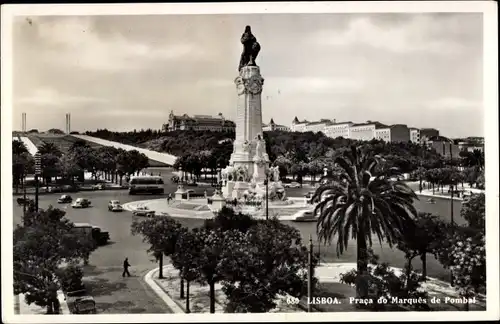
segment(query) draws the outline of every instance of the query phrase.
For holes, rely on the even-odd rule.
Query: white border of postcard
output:
[[[498,40],[497,3],[492,1],[454,1],[364,2],[354,2],[225,3],[170,4],[105,4],[87,5],[73,4],[69,5],[59,4],[2,5],[1,12],[1,59],[2,90],[1,94],[2,138],[2,189],[1,193],[2,203],[2,320],[8,323],[50,323],[159,322],[218,322],[281,321],[285,322],[330,321],[401,321],[402,319],[431,321],[444,320],[475,321],[499,318],[499,239],[498,144]],[[110,315],[14,315],[12,252],[12,220],[8,215],[12,215],[11,168],[12,95],[12,24],[14,16],[61,15],[125,15],[180,14],[305,13],[329,13],[379,12],[472,12],[483,13],[484,39],[484,85],[486,181],[487,241],[487,310],[480,312],[423,312],[401,313],[392,312],[306,313],[218,314],[145,314]]]

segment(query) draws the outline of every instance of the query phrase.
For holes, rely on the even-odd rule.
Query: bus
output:
[[[164,194],[164,182],[161,176],[134,176],[130,178],[129,185],[129,194],[132,195],[139,193]]]

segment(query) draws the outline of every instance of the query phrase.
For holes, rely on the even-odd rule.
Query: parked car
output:
[[[191,180],[192,181],[189,181],[185,184],[188,186],[198,186],[198,182],[197,184],[196,182]]]
[[[71,192],[75,192],[79,191],[79,188],[75,185],[60,185],[56,186],[48,187],[46,190],[46,192],[51,193],[56,193]]]
[[[186,193],[189,193],[191,195],[195,193],[195,190],[191,189],[188,189],[187,188]]]
[[[85,208],[90,207],[91,203],[90,200],[89,200],[85,198],[77,198],[75,202],[72,204],[72,208]]]
[[[293,216],[296,217],[291,221],[296,222],[315,222],[318,220],[317,219],[314,214],[314,211],[309,209],[304,209],[306,210],[301,210],[294,214]]]
[[[119,212],[123,211],[123,207],[121,206],[120,201],[116,200],[110,200],[108,204],[108,210],[114,212]]]
[[[72,198],[71,196],[67,195],[63,195],[58,199],[58,203],[71,203],[73,199]]]
[[[33,199],[20,197],[21,198],[17,198],[17,201],[16,199],[18,205],[20,206],[25,205],[30,205],[28,204],[33,203],[34,205],[34,201]]]
[[[99,183],[92,186],[93,191],[94,190],[102,190],[106,189],[106,187],[105,183]]]
[[[285,183],[284,186],[286,188],[300,188],[300,184],[297,182],[292,182],[290,183]]]
[[[73,314],[97,314],[96,308],[96,304],[94,299],[91,295],[90,296],[83,285],[82,289],[64,292],[65,299],[67,303],[69,311]]]
[[[46,192],[49,193],[58,193],[62,192],[62,187],[58,186],[54,186],[46,188]]]
[[[155,217],[155,211],[149,210],[150,209],[146,206],[139,206],[133,211],[133,215],[138,216],[151,217]]]

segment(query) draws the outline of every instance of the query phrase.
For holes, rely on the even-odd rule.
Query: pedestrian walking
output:
[[[129,273],[128,269],[130,266],[129,261],[128,263],[128,258],[125,258],[125,259],[123,263],[123,270],[122,277],[125,277],[126,274],[129,278],[130,277],[130,273]]]
[[[170,193],[168,195],[167,202],[169,205],[172,200],[172,194]]]

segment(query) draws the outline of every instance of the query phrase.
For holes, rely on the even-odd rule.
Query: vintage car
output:
[[[294,219],[291,221],[296,222],[315,222],[318,220],[317,219],[314,214],[313,210],[307,209],[303,210],[301,210],[294,214]]]
[[[138,216],[151,217],[155,217],[155,211],[151,210],[146,206],[139,206],[133,211],[133,215]]]
[[[71,196],[67,195],[63,195],[58,199],[58,203],[71,203],[73,199],[72,198]]]
[[[34,205],[34,200],[32,199],[20,197],[21,198],[17,198],[17,201],[16,199],[18,205],[20,206],[25,205],[30,205],[28,204],[33,203]]]
[[[286,188],[300,188],[300,184],[297,182],[292,182],[290,183],[285,183],[283,186]]]
[[[106,187],[105,183],[99,183],[92,186],[93,191],[94,190],[102,190],[106,189]]]
[[[90,207],[91,203],[90,200],[89,200],[85,198],[77,198],[75,202],[72,204],[72,208],[85,208]]]
[[[72,291],[65,293],[65,298],[69,309],[71,313],[76,314],[97,314],[96,308],[96,304],[94,298],[88,294],[86,290],[82,289],[83,290]]]
[[[110,200],[108,204],[108,210],[114,212],[119,212],[123,211],[123,207],[121,206],[120,201],[116,200]]]

